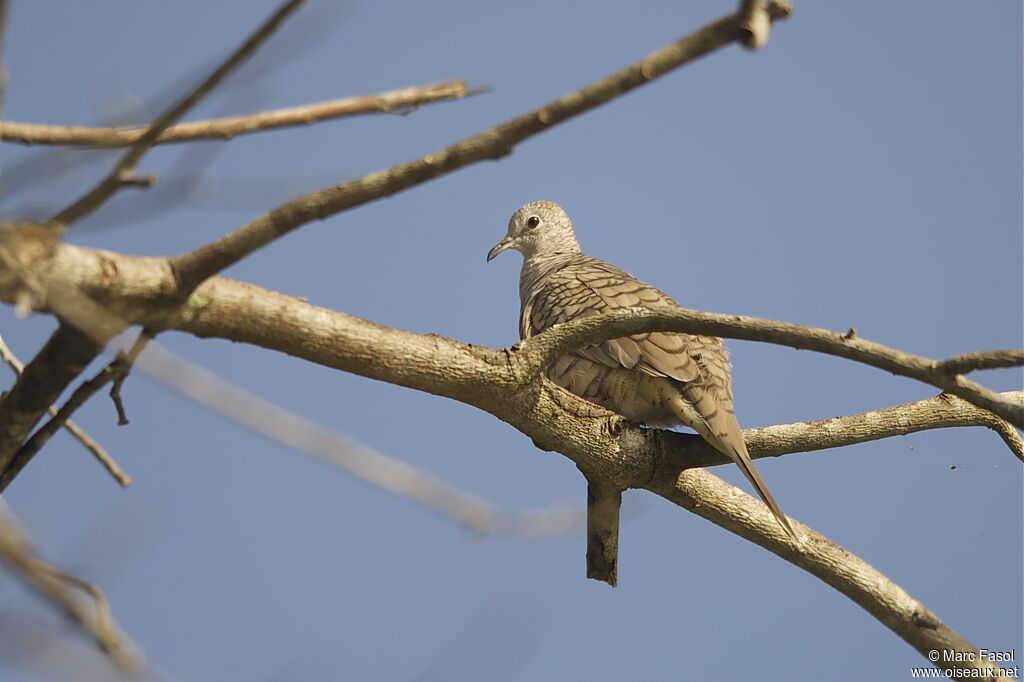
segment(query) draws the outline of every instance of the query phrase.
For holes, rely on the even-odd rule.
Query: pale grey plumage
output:
[[[785,529],[792,535],[790,526],[750,459],[734,412],[729,359],[720,337],[654,332],[616,339],[561,356],[547,370],[552,381],[576,394],[627,418],[654,427],[685,425],[697,431],[711,445],[734,460]],[[540,200],[521,207],[510,219],[507,236],[488,253],[488,260],[509,247],[520,251],[524,257],[520,281],[521,312],[520,335],[525,339],[557,324],[623,307],[680,307],[672,298],[615,267],[581,252],[568,216],[559,205]]]

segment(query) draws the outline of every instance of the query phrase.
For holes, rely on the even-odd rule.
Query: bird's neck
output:
[[[521,302],[525,305],[528,292],[535,291],[535,285],[538,281],[563,267],[581,254],[578,246],[571,249],[546,251],[532,254],[524,258],[520,278],[520,292]]]

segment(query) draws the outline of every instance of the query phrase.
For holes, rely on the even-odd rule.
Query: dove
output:
[[[550,380],[580,397],[647,427],[689,426],[717,450],[732,459],[784,529],[792,538],[797,536],[749,456],[733,406],[730,362],[721,338],[672,332],[649,332],[611,340],[561,355],[546,369]],[[488,262],[506,249],[518,250],[524,258],[520,277],[520,337],[525,340],[555,325],[621,308],[681,308],[671,297],[613,265],[582,253],[569,217],[562,207],[550,201],[536,201],[522,206],[511,216],[506,236],[486,254]]]

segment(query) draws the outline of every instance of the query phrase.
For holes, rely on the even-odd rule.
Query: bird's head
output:
[[[562,207],[555,203],[547,201],[536,201],[522,206],[510,218],[506,236],[487,253],[488,262],[503,251],[510,248],[520,251],[527,260],[533,255],[566,252],[578,252],[579,248],[570,219]]]

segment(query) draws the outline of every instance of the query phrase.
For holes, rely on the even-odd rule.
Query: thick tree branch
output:
[[[942,622],[939,618],[874,567],[803,524],[792,522],[801,541],[798,546],[784,532],[763,504],[731,485],[702,469],[689,469],[676,475],[660,476],[643,487],[770,551],[814,575],[854,601],[926,657],[931,650],[950,650],[973,653],[973,661],[955,663],[939,661],[936,665],[952,671],[993,666],[966,640]],[[978,677],[966,672],[971,679],[996,680],[998,674]]]
[[[96,210],[120,189],[135,183],[134,171],[143,157],[154,145],[162,133],[216,87],[227,75],[248,58],[280,27],[290,14],[299,8],[304,0],[287,0],[276,12],[212,73],[190,93],[163,113],[128,150],[112,170],[100,183],[54,217],[53,222],[61,226],[67,226]]]
[[[208,279],[178,308],[171,304],[182,296],[166,259],[133,257],[59,244],[50,257],[34,267],[41,284],[47,291],[71,286],[118,311],[128,321],[159,329],[175,327],[202,337],[218,337],[256,344],[342,370],[444,396],[484,409],[529,435],[539,447],[558,451],[572,459],[591,479],[600,478],[609,489],[644,488],[665,497],[773,551],[840,589],[921,651],[935,646],[974,651],[970,646],[871,567],[807,528],[801,545],[792,543],[761,504],[695,467],[708,448],[699,438],[630,426],[625,421],[551,384],[537,370],[546,354],[558,351],[557,343],[586,342],[585,338],[558,339],[556,334],[539,345],[500,350],[472,346],[438,336],[406,332],[306,304],[298,299],[219,277]],[[773,444],[768,430],[754,430],[750,443],[755,457],[790,449],[786,444]],[[889,409],[945,414],[961,409],[957,401],[948,400],[948,406],[915,404]],[[832,433],[837,427],[828,420],[803,427],[783,426],[782,431],[798,431]],[[850,438],[863,440],[872,436],[866,427],[873,419],[860,414],[853,421],[861,426]],[[10,301],[17,289],[0,278],[0,298]],[[883,424],[878,433],[904,429],[892,420],[873,418]],[[834,434],[824,441],[830,448],[842,443]],[[971,415],[950,419],[958,425],[971,421]],[[998,397],[1019,402],[1019,394]],[[935,418],[922,427],[935,428]]]
[[[467,92],[465,81],[459,80],[387,91],[375,94],[351,97],[245,115],[182,123],[168,127],[153,140],[153,145],[215,139],[230,139],[237,136],[288,127],[307,125],[326,120],[370,113],[409,112],[426,103],[463,98],[473,93]],[[128,146],[139,142],[148,129],[140,127],[108,127],[62,126],[0,121],[0,140],[29,145],[76,146],[99,148],[112,148]]]
[[[564,352],[598,343],[608,339],[650,331],[673,331],[767,342],[844,357],[932,385],[991,411],[1019,428],[1024,428],[1024,406],[1008,401],[994,392],[958,374],[952,374],[943,367],[943,361],[933,360],[894,349],[847,334],[771,320],[734,315],[724,315],[666,307],[662,309],[628,308],[578,320],[552,328],[519,344],[522,351],[532,358],[531,369],[537,373]],[[987,360],[998,357],[1001,367],[1024,364],[1024,351],[997,351],[979,354]]]
[[[224,237],[171,261],[179,280],[189,291],[204,280],[289,232],[309,222],[326,218],[347,209],[387,196],[480,161],[500,158],[511,153],[516,143],[598,106],[680,66],[733,42],[738,39],[737,15],[731,15],[704,27],[687,37],[655,52],[638,62],[555,101],[453,145],[410,162],[370,174],[356,180],[300,195]],[[776,20],[788,16],[792,9],[782,0],[767,2],[767,12]]]
[[[170,305],[180,294],[165,259],[130,256],[59,243],[51,257],[36,268],[47,291],[54,292],[76,287],[100,305],[116,312],[127,323],[150,326],[154,329],[177,328],[204,336],[213,336],[246,342],[299,357],[315,363],[410,387],[464,400],[466,393],[479,391],[485,403],[491,383],[505,384],[538,374],[545,361],[577,343],[589,343],[609,332],[598,317],[583,322],[598,323],[589,329],[564,324],[508,350],[493,350],[438,337],[388,328],[349,315],[312,306],[294,298],[234,280],[215,278],[195,292],[184,306]],[[772,456],[819,447],[833,447],[925,429],[952,426],[984,426],[999,431],[1000,421],[986,410],[972,409],[947,396],[833,420],[769,428],[784,429],[792,449],[781,449],[780,442],[757,444],[758,429],[747,430],[754,456]],[[709,328],[694,327],[692,331],[738,337],[788,345],[793,340],[756,337],[758,324],[746,333],[741,322],[750,318],[681,311],[684,320],[711,320]],[[0,299],[13,304],[17,296],[17,283],[0,272]],[[622,334],[649,328],[650,321],[636,318],[630,310],[617,322],[630,324]],[[1020,407],[1023,393],[996,394],[1001,401]],[[810,329],[831,344],[838,335],[832,332]],[[727,461],[714,454],[711,460],[699,460],[696,467]],[[805,327],[769,322],[769,329]]]
[[[61,324],[37,355],[25,368],[12,389],[0,401],[0,475],[8,469],[18,449],[41,417],[56,400],[67,386],[78,376],[99,353],[100,347],[91,338],[69,325]]]

